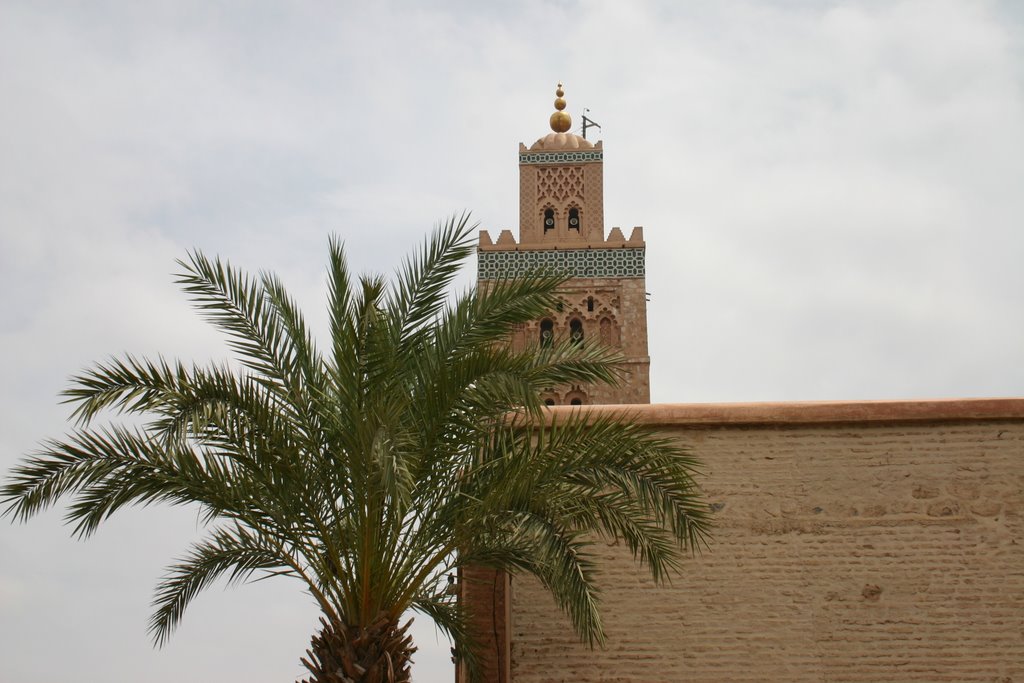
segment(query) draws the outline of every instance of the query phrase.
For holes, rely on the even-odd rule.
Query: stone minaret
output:
[[[515,344],[524,344],[531,340],[572,339],[585,344],[594,339],[621,349],[626,358],[623,379],[619,387],[585,386],[553,387],[544,397],[550,405],[582,404],[650,403],[645,281],[645,245],[641,227],[633,228],[627,240],[621,229],[615,226],[605,235],[603,196],[603,142],[593,143],[568,131],[571,125],[560,83],[550,124],[552,131],[528,148],[520,142],[520,213],[518,242],[510,230],[502,230],[494,242],[487,231],[481,231],[478,252],[478,277],[481,283],[543,266],[570,273],[571,278],[561,290],[562,304],[545,318],[534,322],[515,332]]]
[[[545,266],[571,275],[560,291],[562,301],[556,310],[516,331],[512,342],[517,345],[567,338],[585,344],[598,340],[620,349],[626,358],[619,387],[577,385],[552,388],[543,395],[549,405],[650,403],[645,281],[645,245],[641,227],[634,227],[627,239],[618,226],[605,233],[603,199],[603,146],[571,133],[560,83],[550,121],[552,131],[527,148],[520,143],[520,218],[518,242],[511,230],[502,230],[495,241],[487,231],[481,231],[478,252],[478,278],[481,284]],[[473,566],[460,572],[461,594],[482,641],[485,683],[509,683],[510,670],[509,614],[514,595],[509,577],[505,573]],[[457,671],[457,681],[466,681],[464,672]]]

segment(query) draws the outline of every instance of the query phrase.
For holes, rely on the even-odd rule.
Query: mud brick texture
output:
[[[510,619],[511,679],[514,683],[611,682],[835,681],[884,682],[890,681],[1024,683],[1024,422],[1018,419],[913,424],[667,425],[661,428],[697,453],[706,466],[702,486],[714,513],[714,540],[702,555],[690,559],[670,586],[656,587],[621,547],[599,543],[594,550],[602,557],[602,605],[608,640],[606,649],[593,651],[577,642],[569,623],[534,581],[512,577]]]
[[[478,648],[480,675],[485,683],[508,683],[510,675],[510,662],[508,628],[509,623],[508,586],[508,576],[505,572],[479,566],[467,566],[460,571],[461,601],[469,613],[470,626]],[[461,662],[456,662],[456,683],[469,683],[469,676]]]

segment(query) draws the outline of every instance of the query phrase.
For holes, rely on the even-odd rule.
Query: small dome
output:
[[[572,133],[555,133],[553,132],[539,139],[530,147],[530,151],[576,150],[577,149],[592,149],[596,146],[591,142],[580,136]]]

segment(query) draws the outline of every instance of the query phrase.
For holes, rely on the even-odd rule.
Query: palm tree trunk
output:
[[[332,623],[321,617],[321,631],[312,638],[311,647],[301,661],[311,674],[303,683],[408,683],[411,679],[411,658],[415,650],[411,636],[406,633],[413,620],[400,627],[397,620],[381,615],[373,624],[365,628]]]

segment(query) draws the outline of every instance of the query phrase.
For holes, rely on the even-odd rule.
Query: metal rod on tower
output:
[[[588,127],[596,127],[601,131],[601,126],[586,115],[586,113],[590,111],[589,109],[584,109],[584,113],[582,116],[582,136],[585,140],[587,137],[587,131]]]

